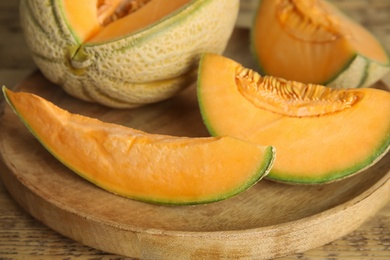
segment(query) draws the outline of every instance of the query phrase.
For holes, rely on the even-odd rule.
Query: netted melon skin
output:
[[[83,60],[77,64],[80,68],[74,69],[74,56],[80,44],[68,25],[64,16],[60,1],[42,0],[44,1],[22,0],[20,4],[21,23],[24,30],[25,38],[37,66],[49,80],[63,87],[66,92],[85,101],[97,102],[110,107],[125,108],[135,107],[160,101],[172,97],[196,80],[194,73],[202,53],[208,52],[220,54],[224,51],[232,33],[239,10],[239,0],[200,0],[192,2],[183,9],[154,25],[128,36],[108,42],[97,44],[84,44],[78,52],[83,52]]]

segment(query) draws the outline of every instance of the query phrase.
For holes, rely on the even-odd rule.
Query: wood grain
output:
[[[135,259],[120,256],[97,250],[81,244],[65,237],[50,229],[29,215],[17,205],[9,195],[4,186],[0,184],[0,259],[16,259],[47,260],[66,259],[93,260]],[[349,260],[389,259],[390,245],[390,231],[389,227],[390,209],[390,204],[377,213],[378,214],[355,231],[339,239],[320,247],[301,253],[280,258],[280,260],[295,260],[299,259],[314,260],[335,259]]]
[[[33,217],[15,202],[15,200],[0,182],[0,259],[133,259],[91,248],[57,233]],[[357,229],[334,241],[307,251],[279,258],[282,259],[390,259],[390,205],[388,204],[374,216],[370,216],[364,224]],[[17,15],[17,7],[18,1],[0,1],[0,53],[2,57],[0,61],[0,76],[1,84],[13,85],[22,81],[28,73],[35,69],[27,50],[22,37]],[[390,25],[389,21],[390,1],[386,0],[376,0],[372,1],[360,0],[344,0],[339,2],[340,6],[380,37],[386,47],[390,47]],[[179,134],[185,134],[185,125],[193,123],[185,120],[189,116],[198,116],[192,103],[175,100],[170,105],[183,105],[190,107],[185,111],[177,111],[172,115],[165,115],[155,111],[161,104],[153,105],[149,115],[145,118],[138,118],[130,114],[125,124],[129,123],[140,126],[144,125],[146,130],[170,133],[170,120],[183,123],[177,125],[175,130]],[[248,33],[244,30],[236,30],[233,36],[233,42],[228,46],[227,54],[247,65],[253,64],[250,55],[241,53],[242,48],[248,43]],[[107,113],[101,116],[107,121],[120,119]],[[206,134],[202,128],[196,128],[194,135]],[[101,107],[93,106],[94,113],[101,111]],[[388,86],[390,82],[390,74],[384,80]],[[226,218],[226,214],[219,213],[218,217],[222,219]],[[367,190],[370,184],[360,184]],[[315,210],[321,210],[321,205],[317,205]],[[272,223],[272,219],[269,215],[267,222]],[[56,221],[65,224],[60,217]],[[353,192],[346,197],[353,198]],[[301,209],[298,214],[306,214]],[[208,225],[217,226],[215,222]],[[234,41],[239,39],[239,45]],[[0,168],[2,174],[5,168]]]

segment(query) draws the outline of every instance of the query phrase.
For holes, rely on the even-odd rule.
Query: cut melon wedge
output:
[[[390,59],[386,50],[372,33],[346,15],[336,7],[324,0],[262,0],[259,5],[254,23],[251,30],[251,48],[258,62],[262,75],[270,75],[300,82],[320,84],[336,88],[345,88],[366,87],[372,85],[390,71]]]
[[[263,77],[232,60],[222,56],[213,54],[205,54],[201,61],[198,82],[198,98],[203,119],[210,133],[215,136],[228,135],[264,145],[271,145],[276,148],[277,156],[275,163],[267,178],[286,183],[325,183],[342,179],[362,171],[382,158],[390,148],[390,92],[371,88],[347,89],[334,89],[318,85],[301,83],[268,76]]]
[[[4,94],[8,102],[20,118],[39,141],[61,162],[83,178],[106,190],[119,195],[137,200],[160,204],[169,204],[176,205],[208,203],[226,199],[247,189],[256,183],[269,172],[274,160],[274,148],[270,146],[262,146],[229,137],[218,137],[190,138],[151,134],[123,126],[102,122],[96,119],[70,113],[39,97],[32,94],[20,92],[13,92],[3,87]]]

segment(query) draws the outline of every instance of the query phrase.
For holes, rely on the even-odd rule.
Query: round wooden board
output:
[[[372,216],[390,200],[390,153],[370,169],[346,180],[326,185],[310,186],[291,186],[264,180],[245,192],[227,200],[206,205],[188,206],[159,206],[135,201],[117,196],[102,190],[73,173],[46,151],[2,100],[0,133],[1,177],[4,184],[14,199],[34,217],[56,231],[83,244],[108,252],[141,259],[222,259],[226,258],[268,259],[300,252],[323,245],[351,232]],[[36,72],[16,86],[15,90],[35,93],[72,112],[154,133],[194,137],[209,135],[202,121],[197,102],[195,85],[191,86],[179,95],[166,101],[136,109],[122,110],[112,109],[78,100],[65,94],[61,88],[47,81],[40,72]],[[249,67],[251,62],[248,54],[241,55],[240,45],[229,44],[227,55]],[[234,35],[244,47],[247,43],[241,35]],[[381,81],[375,87],[389,89]]]

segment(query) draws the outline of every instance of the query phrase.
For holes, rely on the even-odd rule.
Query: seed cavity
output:
[[[102,26],[106,26],[111,23],[128,15],[140,9],[146,4],[152,0],[97,0],[97,8],[98,12],[97,13],[99,22]]]
[[[306,84],[294,81],[288,81],[280,78],[269,76],[262,76],[253,70],[238,66],[236,70],[236,82],[239,92],[249,101],[257,107],[276,113],[293,117],[302,117],[319,116],[338,112],[350,108],[360,99],[358,93],[354,91],[345,89],[335,89],[315,84]]]
[[[285,30],[292,36],[300,40],[320,43],[332,41],[336,40],[341,37],[348,37],[345,29],[341,28],[341,24],[337,17],[327,10],[323,3],[317,0],[280,0],[277,10],[277,14],[279,21]]]

